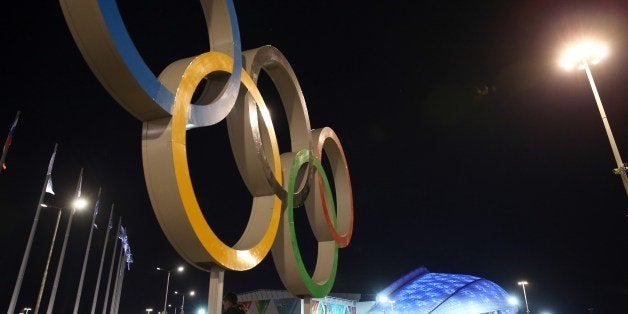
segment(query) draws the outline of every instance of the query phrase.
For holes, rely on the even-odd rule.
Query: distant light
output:
[[[508,302],[510,305],[514,305],[515,306],[519,305],[519,301],[516,297],[512,296],[509,296],[508,298]]]
[[[189,292],[190,297],[191,296],[194,296],[195,294],[195,290],[194,292],[193,290]]]
[[[520,281],[516,284],[521,285],[526,285],[529,283],[526,281]]]
[[[174,294],[178,294],[178,291],[174,291]]]
[[[390,299],[388,296],[388,295],[379,294],[376,299],[377,299],[377,302],[382,303],[394,303],[395,301]]]
[[[74,200],[73,205],[74,208],[79,210],[83,209],[87,206],[87,202],[86,200],[82,198],[77,198],[79,199]]]
[[[41,203],[40,206],[43,207],[48,207],[48,205],[43,203]]]
[[[156,267],[156,270],[163,270],[159,267]]]
[[[183,272],[185,268],[183,266],[179,266],[177,269],[178,272]]]
[[[206,310],[203,308],[201,308],[197,310],[197,314],[206,314]]]
[[[560,61],[560,65],[567,70],[573,70],[574,68],[583,69],[584,67],[584,62],[592,64],[597,64],[608,55],[608,47],[602,44],[589,41],[584,41],[566,49]]]
[[[152,312],[154,310],[151,308],[147,308],[146,311],[148,313]]]

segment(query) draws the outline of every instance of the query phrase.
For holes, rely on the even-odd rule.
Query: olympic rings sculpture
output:
[[[334,283],[338,260],[338,249],[348,246],[352,237],[354,214],[351,182],[346,158],[338,136],[330,127],[311,130],[306,104],[298,80],[288,61],[275,47],[267,46],[242,52],[235,9],[231,0],[200,0],[207,23],[211,51],[172,62],[158,77],[149,70],[129,36],[114,0],[60,0],[64,15],[76,43],[94,74],[119,104],[143,123],[142,155],[146,182],[153,209],[161,227],[171,244],[184,259],[200,269],[207,270],[213,265],[236,271],[248,270],[259,264],[270,251],[281,280],[290,292],[298,296],[322,297],[329,293]],[[195,195],[187,162],[186,129],[214,125],[224,119],[227,123],[229,138],[237,167],[252,197],[251,212],[247,226],[236,245],[229,246],[219,239],[204,217]],[[270,76],[279,94],[289,125],[292,151],[280,153],[271,116],[256,85],[262,69]],[[302,260],[294,227],[294,207],[305,206],[311,228],[318,242],[317,260],[313,275],[309,274]],[[333,177],[334,192],[321,162],[325,155],[328,159]],[[207,82],[196,104],[191,104],[192,96],[202,80]],[[229,73],[227,82],[212,79],[214,73]],[[218,96],[212,99],[217,85],[222,88]]]

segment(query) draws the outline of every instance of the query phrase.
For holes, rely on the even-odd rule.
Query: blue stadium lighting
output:
[[[457,274],[431,273],[426,269],[422,267],[411,272],[392,284],[378,295],[376,305],[368,312],[373,313],[387,313],[391,311],[391,306],[394,301],[394,313],[446,313],[450,314],[463,313],[482,313],[497,312],[501,314],[515,314],[519,308],[512,304],[508,294],[500,287],[489,280],[469,275]],[[395,300],[390,302],[385,300]]]

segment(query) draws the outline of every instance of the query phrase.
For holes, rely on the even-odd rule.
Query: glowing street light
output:
[[[147,308],[146,311],[148,313],[150,313],[154,310],[151,308]]]
[[[181,309],[180,314],[183,314],[184,312],[184,311],[185,293],[181,293],[181,297],[182,297],[180,309]],[[188,293],[188,294],[190,297],[194,297],[195,296],[195,292],[194,290],[190,290]],[[179,295],[179,293],[178,291],[174,291],[175,296],[176,295]],[[177,313],[175,307],[175,314]]]
[[[81,168],[77,185],[75,195],[75,200],[73,201],[72,208],[67,224],[66,231],[61,251],[53,285],[52,290],[47,309],[46,313],[48,314],[53,313],[54,306],[60,277],[63,264],[64,263],[65,253],[70,232],[73,218],[76,211],[84,209],[88,202],[81,198],[82,177],[83,173],[83,168]]]
[[[38,313],[40,306],[47,278],[48,271],[55,243],[61,216],[62,212],[67,207],[60,207],[43,203],[39,204],[43,208],[53,208],[58,210],[56,222],[50,246],[47,260],[46,264],[42,278],[35,308],[35,313]],[[77,202],[76,200],[72,203],[73,207],[77,207]],[[86,201],[84,201],[84,206],[88,205]]]
[[[171,270],[164,269],[159,267],[156,267],[157,272],[158,271],[162,271],[167,272],[167,280],[165,296],[163,313],[166,314],[167,308],[168,290],[169,286],[169,282],[170,278]],[[184,267],[182,266],[178,266],[176,270],[180,273],[184,271]]]
[[[530,313],[528,305],[527,297],[525,287],[528,283],[527,281],[520,281],[519,280],[518,285],[521,285],[523,290],[524,298],[526,309],[526,313],[528,314]]]
[[[595,65],[608,55],[608,49],[605,45],[589,41],[585,41],[571,47],[566,50],[560,62],[561,66],[567,70],[578,69],[584,69],[587,75],[599,111],[608,137],[617,166],[617,168],[613,169],[613,173],[620,175],[624,188],[628,195],[628,178],[626,174],[627,169],[627,165],[623,163],[616,144],[604,109],[590,69],[590,64]]]
[[[568,70],[578,69],[581,70],[586,68],[586,64],[598,64],[603,59],[608,56],[608,47],[602,44],[589,41],[583,41],[566,49],[566,50],[560,62],[562,67]]]

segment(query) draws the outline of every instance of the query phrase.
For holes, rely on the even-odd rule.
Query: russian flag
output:
[[[16,117],[12,126],[10,129],[4,144],[1,159],[0,157],[0,161],[2,164],[2,168],[0,171],[1,172],[2,170],[6,170],[7,167],[5,162],[6,156],[8,152],[9,146],[11,145],[13,136],[16,128],[17,123],[19,119],[20,114],[19,110],[16,115]]]

